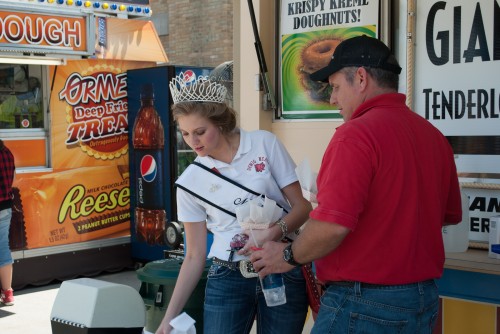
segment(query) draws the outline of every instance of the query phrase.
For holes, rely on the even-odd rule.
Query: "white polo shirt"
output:
[[[211,169],[215,167],[221,174],[256,192],[263,194],[274,200],[287,211],[290,211],[290,206],[280,190],[293,182],[298,181],[295,171],[296,165],[283,145],[274,134],[267,131],[260,130],[249,132],[240,129],[240,144],[233,161],[229,164],[216,160],[210,157],[198,157],[194,160]],[[183,222],[207,222],[207,227],[215,236],[208,257],[216,257],[227,261],[229,255],[230,243],[234,235],[243,231],[234,217],[201,200],[181,189],[177,188],[177,205],[178,219]],[[242,204],[237,198],[231,198],[223,193],[215,192],[211,201],[217,204],[223,203],[223,208],[231,208],[230,212],[235,212],[236,205]],[[245,258],[234,253],[233,262]]]

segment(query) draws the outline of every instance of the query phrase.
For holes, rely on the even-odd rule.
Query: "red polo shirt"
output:
[[[318,177],[318,206],[311,212],[310,217],[317,220],[342,225],[352,230],[340,246],[328,255],[315,261],[318,278],[323,281],[348,280],[380,284],[403,284],[441,277],[444,263],[444,252],[441,229],[444,222],[457,223],[461,221],[461,206],[459,186],[452,149],[444,136],[426,120],[406,107],[404,94],[393,93],[381,95],[364,102],[354,113],[351,120],[338,127],[325,152]]]

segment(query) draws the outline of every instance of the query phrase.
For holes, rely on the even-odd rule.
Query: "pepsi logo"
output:
[[[184,82],[187,86],[188,85],[192,83],[196,80],[196,74],[191,70],[186,70],[184,73]]]
[[[22,119],[21,124],[22,127],[26,128],[30,126],[30,121],[27,119]]]
[[[140,166],[140,170],[142,178],[147,182],[152,182],[155,180],[157,173],[157,164],[153,156],[149,155],[145,155],[141,160]]]

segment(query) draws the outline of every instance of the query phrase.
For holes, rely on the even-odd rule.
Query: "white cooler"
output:
[[[53,334],[141,334],[146,322],[146,312],[144,302],[138,291],[128,285],[117,284],[89,278],[80,278],[63,282],[60,287],[51,312],[51,326]]]

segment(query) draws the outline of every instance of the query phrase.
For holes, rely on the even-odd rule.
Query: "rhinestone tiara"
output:
[[[205,76],[197,76],[191,71],[185,73],[181,72],[169,82],[170,91],[174,104],[181,102],[209,102],[224,103],[227,92],[227,88],[221,84],[214,81],[212,81]]]

